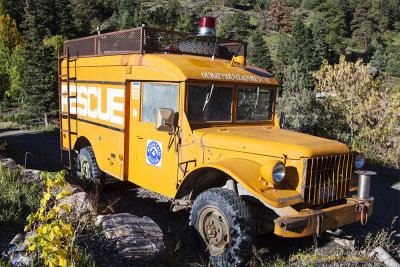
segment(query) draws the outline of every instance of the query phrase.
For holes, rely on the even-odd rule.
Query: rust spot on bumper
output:
[[[370,198],[366,200],[360,200],[349,198],[347,198],[348,203],[324,209],[314,210],[310,209],[302,210],[296,215],[286,216],[280,217],[275,220],[275,225],[274,234],[284,237],[302,237],[314,234],[319,234],[323,231],[329,230],[338,227],[358,221],[362,221],[364,223],[366,217],[372,215],[374,198]],[[365,208],[359,208],[361,207],[367,207]]]

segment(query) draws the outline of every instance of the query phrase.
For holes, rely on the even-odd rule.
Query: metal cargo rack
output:
[[[71,57],[84,57],[112,55],[131,54],[159,54],[163,53],[172,54],[186,54],[202,56],[214,56],[217,58],[231,60],[233,56],[242,56],[246,57],[247,43],[243,42],[228,40],[211,36],[194,36],[188,33],[178,32],[147,27],[140,27],[131,29],[103,34],[65,41],[64,44],[64,55],[67,55],[67,48]]]

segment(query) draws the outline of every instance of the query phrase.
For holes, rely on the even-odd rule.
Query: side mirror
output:
[[[156,127],[156,128],[158,131],[169,132],[169,133],[173,132],[174,128],[174,113],[172,109],[165,108],[161,108],[157,110]]]

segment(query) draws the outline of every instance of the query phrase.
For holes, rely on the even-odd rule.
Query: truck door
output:
[[[160,108],[169,108],[176,112],[178,111],[179,83],[142,82],[138,83],[133,82],[132,85],[132,93],[134,93],[135,87],[140,87],[140,94],[141,98],[140,113],[138,120],[134,123],[130,124],[129,137],[129,171],[130,180],[138,185],[156,192],[169,196],[174,196],[176,189],[178,162],[178,154],[175,149],[174,145],[170,146],[170,133],[157,131],[155,126],[156,122],[157,110]],[[131,110],[130,114],[135,114],[135,110]]]

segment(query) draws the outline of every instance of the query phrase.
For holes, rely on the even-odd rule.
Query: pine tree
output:
[[[263,38],[262,33],[258,31],[255,31],[252,37],[252,46],[251,46],[249,55],[250,57],[250,62],[258,67],[259,67],[270,72],[273,72],[273,62],[270,55],[270,51],[266,43]]]
[[[45,27],[40,23],[37,16],[40,11],[41,6],[34,2],[27,1],[25,12],[25,19],[23,24],[25,29],[24,34],[27,40],[27,44],[24,49],[23,54],[25,65],[22,75],[21,84],[24,91],[24,107],[27,111],[40,116],[44,116],[45,123],[48,124],[48,115],[56,115],[57,103],[57,93],[56,60],[54,57],[54,50],[52,46],[43,44],[43,39],[45,35],[46,31]]]
[[[323,60],[328,58],[328,46],[326,42],[326,37],[328,33],[328,31],[325,20],[320,16],[318,15],[313,23],[312,27],[312,31],[313,35],[315,51],[314,52],[314,57],[315,63],[316,61],[318,65],[321,65]]]
[[[319,63],[315,61],[314,52],[314,43],[311,31],[308,27],[305,26],[301,18],[297,17],[293,23],[292,34],[292,45],[290,51],[290,55],[289,62],[290,64],[296,61],[299,63],[301,68],[304,68],[305,71],[315,70],[319,68]]]
[[[251,27],[248,16],[242,12],[237,11],[234,13],[229,15],[226,19],[224,23],[221,23],[217,25],[217,36],[224,38],[241,41],[247,41],[249,34],[249,30]]]
[[[378,28],[379,22],[379,15],[377,7],[372,0],[368,0],[364,1],[360,1],[355,11],[353,20],[351,22],[351,28],[353,32],[352,38],[355,43],[361,44],[366,52],[370,47],[370,45],[373,38],[379,30]]]
[[[120,30],[122,30],[137,27],[137,21],[138,12],[136,4],[131,0],[120,0],[119,9],[118,7],[119,19],[119,24]]]
[[[333,0],[328,0],[319,6],[315,9],[320,12],[327,24],[328,33],[326,37],[326,42],[328,46],[328,58],[329,62],[336,62],[341,54],[344,54],[346,46],[345,39],[348,34],[346,22],[346,16],[340,6],[340,2]]]
[[[387,57],[385,49],[383,45],[381,44],[379,44],[376,50],[371,59],[371,65],[381,71],[385,71],[386,69]]]
[[[56,12],[55,17],[55,24],[57,25],[57,29],[56,33],[53,34],[57,35],[61,35],[67,38],[68,39],[74,38],[76,36],[77,30],[74,23],[72,15],[72,10],[70,6],[70,1],[68,0],[55,0],[55,8]]]

